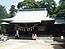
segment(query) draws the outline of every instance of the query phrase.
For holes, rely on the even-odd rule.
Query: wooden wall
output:
[[[44,35],[49,36],[50,35],[51,37],[51,35],[55,37],[57,36],[61,36],[61,35],[65,36],[65,24],[52,24],[55,22],[53,21],[54,22],[50,21],[44,21],[40,23],[39,24],[36,28],[35,26],[35,29],[32,31],[20,31],[20,37],[22,35],[26,35],[24,36],[29,35],[31,36],[34,32],[35,33],[39,36],[46,36]],[[15,32],[14,28],[15,24],[9,24],[11,25],[7,25],[7,30],[6,34],[13,35],[15,35],[16,30]],[[29,26],[34,24],[32,23],[33,24],[28,24]],[[25,27],[23,24],[20,24],[21,27],[23,25]]]

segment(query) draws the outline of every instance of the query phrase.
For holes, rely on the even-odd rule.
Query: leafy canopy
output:
[[[23,2],[19,2],[17,6],[18,9],[23,8],[29,8],[27,9],[34,8],[47,8],[48,14],[52,17],[51,15],[55,14],[54,13],[54,9],[55,11],[56,4],[54,0],[47,0],[37,1],[37,2],[34,0],[24,0]]]
[[[15,13],[17,13],[17,8],[16,10],[14,5],[11,5],[10,12],[9,16],[10,18],[15,16]]]
[[[23,2],[19,2],[17,6],[18,10],[20,8],[24,8],[22,7],[27,8],[39,8],[39,7],[38,3],[34,0],[24,0]]]
[[[65,0],[60,0],[60,6],[57,7],[55,11],[55,12],[57,15],[57,17],[60,17],[65,18]]]
[[[7,12],[4,6],[0,5],[0,20],[4,18],[7,18]]]
[[[43,0],[41,1],[37,1],[38,5],[39,3],[40,8],[47,8],[48,14],[50,17],[55,17],[55,12],[56,4],[54,0]]]
[[[2,19],[7,18],[8,18],[8,14],[4,6],[0,5],[0,32],[5,32],[5,28],[1,25],[2,21]]]

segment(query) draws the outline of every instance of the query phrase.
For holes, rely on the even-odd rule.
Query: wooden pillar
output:
[[[37,27],[35,25],[34,30],[34,34],[37,34]]]

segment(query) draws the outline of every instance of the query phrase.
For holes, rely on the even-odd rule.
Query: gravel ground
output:
[[[4,42],[0,42],[0,49],[65,49],[65,48],[64,48],[58,44],[64,44],[62,43],[59,42],[59,43],[55,41],[53,41],[49,40],[51,41],[38,39],[36,40],[28,40],[16,39],[9,39],[9,40]]]

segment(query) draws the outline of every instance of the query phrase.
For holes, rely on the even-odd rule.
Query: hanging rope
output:
[[[15,31],[17,28],[17,26],[20,31],[25,31],[26,28],[28,30],[26,31],[31,31],[35,29],[33,28],[38,26],[38,24],[34,24],[34,26],[28,27],[22,27],[17,24],[15,26]]]
[[[15,25],[19,28],[25,28],[25,29],[29,28],[33,28],[37,26],[39,24],[34,24],[34,26],[30,27],[22,27],[18,25]]]

